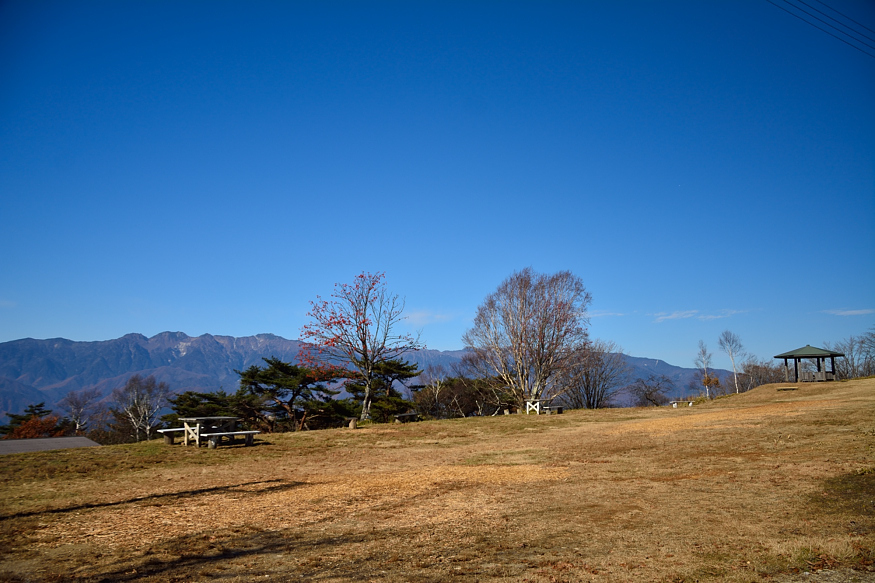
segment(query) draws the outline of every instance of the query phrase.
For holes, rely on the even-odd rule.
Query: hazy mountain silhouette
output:
[[[270,334],[241,337],[204,335],[192,337],[180,332],[164,332],[149,338],[140,334],[129,334],[114,340],[91,342],[78,342],[60,338],[42,340],[24,339],[0,343],[0,414],[22,412],[27,405],[43,401],[52,409],[68,392],[88,387],[98,387],[105,396],[124,384],[132,374],[154,375],[156,379],[167,383],[174,392],[226,390],[231,393],[237,389],[238,375],[234,372],[262,362],[262,358],[272,356],[295,363],[302,343]],[[695,374],[695,369],[674,366],[658,360],[633,357],[626,357],[632,369],[629,380],[654,374],[667,376],[675,382],[677,394],[685,393],[688,382]],[[409,361],[416,362],[421,368],[440,365],[450,373],[462,358],[464,351],[423,350],[407,355]]]

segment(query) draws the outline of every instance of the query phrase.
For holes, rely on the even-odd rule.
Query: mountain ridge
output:
[[[67,393],[85,388],[97,387],[105,397],[123,385],[132,374],[154,375],[156,379],[167,383],[174,392],[194,391],[207,392],[219,390],[235,391],[239,377],[235,371],[262,364],[262,358],[272,356],[288,362],[296,362],[302,342],[267,333],[241,337],[208,334],[192,337],[182,332],[165,331],[149,337],[139,333],[130,333],[116,339],[97,341],[75,341],[62,338],[40,339],[27,338],[0,343],[0,415],[21,412],[27,405],[43,401],[52,409]],[[625,356],[632,370],[629,381],[652,374],[665,375],[676,384],[676,394],[684,393],[689,380],[695,375],[697,369],[679,367],[654,359]],[[406,356],[421,367],[441,365],[450,370],[461,360],[464,350],[443,351],[425,349]]]

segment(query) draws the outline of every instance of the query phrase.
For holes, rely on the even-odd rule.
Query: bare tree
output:
[[[729,330],[725,330],[718,339],[718,345],[722,351],[726,353],[730,358],[733,370],[733,376],[736,393],[739,393],[738,374],[738,368],[736,362],[741,360],[744,355],[744,351],[742,343],[739,337]]]
[[[779,383],[784,381],[783,370],[782,366],[770,360],[760,360],[753,356],[748,356],[742,363],[742,371],[740,379],[746,391],[762,385],[773,383]]]
[[[611,341],[596,340],[579,347],[571,364],[557,374],[557,383],[562,389],[562,399],[572,408],[582,408],[595,409],[609,406],[621,385],[625,383],[630,370],[621,348]]]
[[[420,378],[420,385],[415,395],[410,396],[412,401],[414,399],[420,409],[420,413],[430,415],[436,418],[443,418],[447,416],[444,401],[448,388],[448,382],[449,375],[446,370],[442,365],[431,365],[426,367]]]
[[[836,360],[836,369],[840,378],[851,379],[875,374],[875,364],[871,350],[871,332],[862,336],[851,336],[844,340],[833,343],[824,343],[824,347],[828,350],[843,353],[845,357]]]
[[[863,335],[863,341],[865,352],[869,366],[870,374],[875,374],[875,329],[873,329]]]
[[[305,361],[318,361],[334,367],[345,369],[351,365],[357,372],[364,389],[361,419],[369,419],[371,404],[377,379],[377,370],[380,365],[400,358],[403,354],[424,348],[418,337],[407,334],[399,334],[396,329],[403,318],[404,300],[388,292],[384,281],[385,273],[363,273],[355,277],[354,284],[335,284],[335,290],[330,301],[323,300],[318,296],[307,315],[313,320],[302,328],[302,338],[313,343],[314,351],[306,350],[301,354]]]
[[[77,434],[82,434],[87,430],[90,422],[99,412],[100,407],[99,401],[102,396],[101,392],[98,388],[94,387],[71,392],[66,395],[57,405],[68,413],[68,417],[75,425],[75,430]]]
[[[697,355],[694,360],[694,364],[701,374],[701,385],[705,388],[706,394],[706,398],[710,398],[710,388],[719,386],[719,378],[715,375],[708,373],[712,363],[712,353],[709,352],[704,341],[699,340],[699,346]]]
[[[462,339],[469,352],[463,360],[483,379],[490,379],[497,384],[496,390],[510,392],[520,408],[527,399],[537,399],[547,396],[552,388],[551,381],[556,374],[572,364],[578,347],[587,341],[587,309],[592,299],[580,279],[567,271],[549,275],[535,273],[530,267],[513,274],[502,282],[494,293],[490,294],[478,308],[472,328],[464,334]]]
[[[666,404],[670,401],[666,393],[675,387],[672,380],[663,375],[656,375],[650,374],[647,379],[639,378],[628,388],[633,397],[635,406],[643,407],[648,406],[661,406]]]
[[[124,387],[113,391],[113,399],[118,408],[133,429],[135,438],[139,442],[141,431],[147,440],[151,438],[152,429],[157,423],[157,416],[160,409],[166,405],[170,394],[169,386],[163,382],[157,382],[153,375],[143,379],[138,373],[129,378]]]

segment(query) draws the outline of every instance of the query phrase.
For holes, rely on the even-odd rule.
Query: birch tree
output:
[[[157,417],[159,410],[167,404],[170,393],[168,385],[163,382],[157,382],[153,375],[143,379],[138,373],[129,378],[124,387],[113,391],[113,399],[119,411],[128,422],[133,430],[135,439],[139,442],[141,431],[148,441],[151,437],[152,428],[157,424]]]
[[[710,389],[719,385],[719,379],[716,375],[711,376],[709,372],[712,362],[712,353],[709,352],[704,341],[700,340],[698,352],[694,362],[696,367],[702,376],[701,383],[706,392],[706,398],[710,399]]]
[[[739,337],[729,330],[725,330],[718,338],[718,345],[722,351],[728,355],[732,364],[734,385],[736,390],[737,395],[739,393],[738,372],[736,361],[740,361],[744,355],[744,351],[742,343]]]
[[[95,387],[69,392],[58,404],[63,409],[69,413],[68,417],[75,425],[75,430],[77,435],[85,432],[88,428],[90,421],[99,413],[99,401],[102,396],[101,391]]]
[[[379,366],[397,359],[407,353],[424,348],[418,336],[398,332],[397,328],[403,319],[404,300],[397,295],[390,294],[385,286],[385,273],[360,273],[351,284],[336,284],[331,300],[323,300],[318,296],[307,315],[312,321],[303,327],[301,333],[302,339],[312,343],[312,349],[305,348],[301,356],[306,361],[342,369],[353,368],[364,388],[361,419],[369,419],[374,390],[379,381],[377,373]]]
[[[414,399],[422,413],[430,415],[436,418],[442,418],[446,417],[446,408],[443,401],[448,388],[448,382],[449,375],[442,365],[431,365],[426,367],[423,373],[420,377],[420,385],[413,396]]]
[[[477,372],[479,377],[501,385],[498,389],[511,393],[520,408],[527,399],[538,399],[549,395],[554,388],[551,383],[557,373],[567,369],[572,363],[578,347],[586,344],[588,323],[587,310],[592,300],[581,279],[566,270],[550,275],[536,273],[530,267],[513,274],[502,282],[494,293],[490,294],[478,308],[472,328],[465,333],[462,339],[469,353],[464,358],[467,365]]]

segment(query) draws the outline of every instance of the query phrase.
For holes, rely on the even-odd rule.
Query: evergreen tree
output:
[[[404,382],[421,374],[416,364],[400,359],[392,359],[375,365],[371,381],[372,399],[370,412],[373,419],[379,422],[389,422],[394,415],[410,411],[414,408],[414,403],[405,399],[396,387],[400,386],[407,386]],[[363,402],[367,388],[365,383],[358,375],[346,381],[344,388],[356,401]]]
[[[35,422],[31,422],[34,418],[38,421],[51,416],[52,410],[45,408],[45,402],[40,403],[28,405],[23,414],[16,414],[6,413],[11,421],[6,425],[0,426],[0,434],[6,435],[12,438],[12,434],[23,425],[30,422],[33,427],[36,427]],[[61,420],[57,416],[53,416],[54,422],[51,426],[53,428],[57,426],[63,433],[63,429],[66,425],[65,420]],[[43,423],[38,425],[41,427],[46,424]]]
[[[178,418],[197,417],[217,417],[221,416],[238,417],[242,419],[244,428],[259,426],[266,430],[271,430],[270,426],[260,423],[264,416],[265,405],[262,397],[251,394],[248,390],[240,388],[235,394],[228,394],[222,389],[216,392],[203,393],[192,391],[187,391],[169,400],[173,413],[162,416],[162,422],[173,425],[179,425]]]
[[[232,401],[233,397],[221,389],[213,393],[204,393],[193,391],[187,391],[167,400],[175,413],[163,416],[162,421],[171,422],[180,417],[201,417],[236,416]]]
[[[335,380],[343,371],[336,370],[328,371],[297,366],[272,357],[263,359],[267,366],[263,367],[254,365],[243,371],[236,371],[240,376],[240,390],[236,396],[240,399],[256,397],[257,401],[240,402],[249,410],[249,414],[256,415],[263,424],[269,425],[271,430],[276,429],[276,421],[284,418],[288,420],[292,430],[302,429],[309,413],[325,409],[327,402],[340,391],[328,389],[327,384]]]

